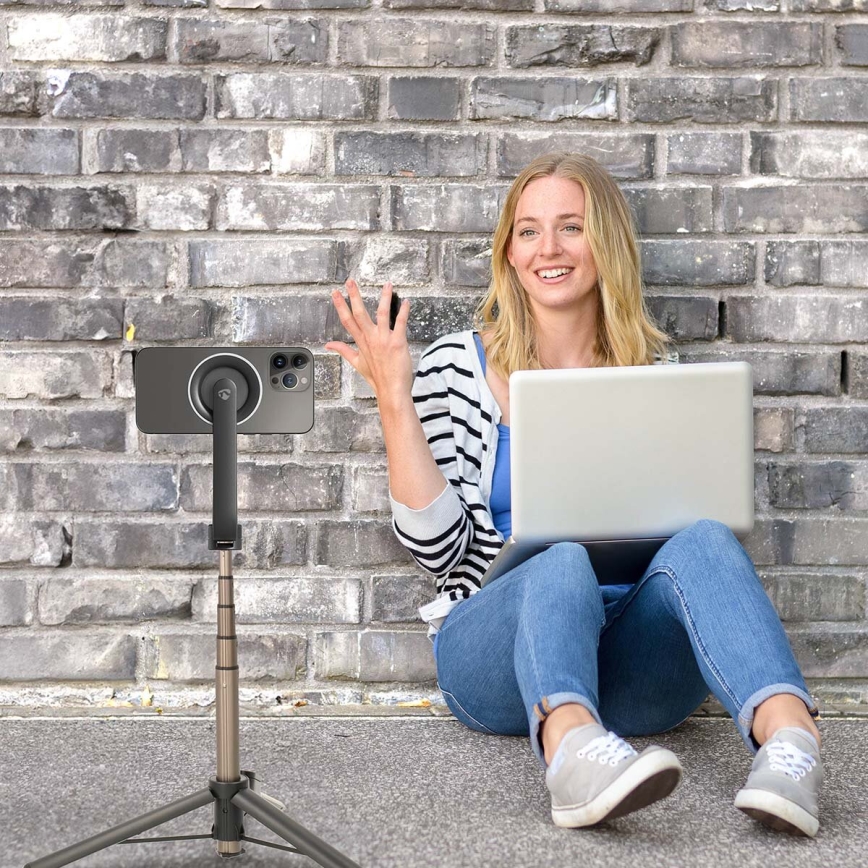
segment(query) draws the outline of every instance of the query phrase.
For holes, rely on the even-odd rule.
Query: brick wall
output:
[[[317,353],[317,423],[310,435],[239,437],[238,491],[245,546],[234,561],[243,703],[438,701],[431,648],[414,610],[433,596],[434,578],[420,573],[391,532],[382,431],[368,384],[322,344],[346,337],[328,298],[351,275],[373,296],[388,279],[411,301],[412,354],[445,332],[464,328],[488,278],[490,236],[510,182],[536,154],[559,149],[590,152],[616,176],[638,217],[650,309],[678,343],[685,361],[747,360],[755,367],[756,528],[745,544],[781,616],[812,690],[829,707],[864,700],[868,679],[865,585],[868,566],[868,238],[868,2],[862,0],[511,0],[56,0],[0,0],[0,680],[0,705],[139,704],[209,703],[213,688],[216,617],[216,554],[208,551],[210,438],[144,435],[135,428],[131,350],[155,344],[303,344]]]

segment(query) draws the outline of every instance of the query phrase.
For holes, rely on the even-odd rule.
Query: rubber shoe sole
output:
[[[816,836],[819,826],[819,819],[803,808],[792,801],[769,791],[757,789],[742,789],[736,794],[734,805],[748,815],[775,830],[788,832],[792,834],[812,837]]]
[[[606,788],[591,800],[583,804],[552,808],[552,818],[555,825],[564,828],[583,827],[622,816],[638,810],[670,795],[682,780],[683,769],[676,755],[665,748],[649,747],[639,755],[638,759]]]

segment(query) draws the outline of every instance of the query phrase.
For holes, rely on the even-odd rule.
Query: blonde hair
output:
[[[582,186],[585,196],[584,232],[598,271],[597,291],[599,295],[597,331],[592,367],[652,364],[656,356],[665,358],[671,338],[654,324],[645,304],[636,231],[632,214],[623,194],[610,174],[599,162],[587,155],[556,152],[535,158],[517,177],[507,195],[493,238],[491,279],[486,296],[481,300],[473,314],[473,328],[491,335],[486,351],[488,363],[505,380],[513,371],[540,369],[536,325],[527,294],[507,256],[507,245],[512,233],[518,200],[528,183],[540,177],[554,176],[574,180]],[[496,318],[493,311],[496,304],[498,309]]]

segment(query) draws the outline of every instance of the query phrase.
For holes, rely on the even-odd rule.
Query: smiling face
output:
[[[597,269],[584,232],[585,197],[583,187],[572,179],[547,176],[535,179],[527,184],[518,200],[512,231],[507,247],[507,258],[516,271],[537,318],[545,319],[547,311],[582,311],[590,304],[596,304]],[[539,273],[556,270],[557,276],[546,278]]]

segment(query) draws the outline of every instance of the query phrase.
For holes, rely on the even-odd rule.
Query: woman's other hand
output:
[[[341,323],[355,341],[357,349],[343,342],[332,341],[324,345],[326,350],[335,351],[345,359],[365,378],[380,401],[394,397],[400,398],[410,394],[413,380],[413,366],[407,339],[407,325],[409,313],[409,302],[405,299],[402,303],[396,318],[394,329],[390,329],[390,306],[392,294],[392,282],[384,284],[376,314],[377,322],[373,322],[367,312],[357,284],[353,279],[348,279],[345,285],[349,294],[351,310],[338,290],[331,294]]]

